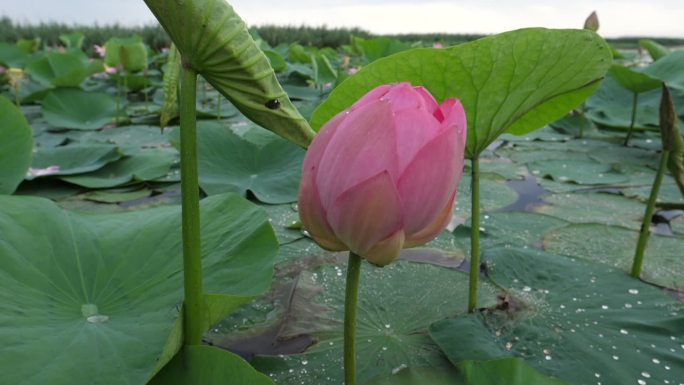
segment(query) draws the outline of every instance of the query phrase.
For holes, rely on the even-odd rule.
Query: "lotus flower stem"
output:
[[[356,356],[355,351],[356,319],[358,296],[358,292],[361,264],[361,257],[350,251],[347,271],[346,284],[345,312],[344,317],[344,371],[345,385],[356,385]]]
[[[468,312],[472,314],[477,306],[477,294],[480,265],[480,241],[479,237],[480,225],[480,206],[479,161],[478,156],[474,155],[471,162],[471,197],[472,201],[471,210],[471,248],[470,269],[469,292]]]
[[[183,256],[184,266],[184,336],[186,345],[197,345],[201,344],[203,332],[202,305],[203,292],[202,285],[202,277],[200,231],[199,196],[196,123],[196,93],[197,73],[192,69],[184,65],[182,71],[180,102],[181,158],[182,225]]]
[[[641,270],[645,249],[647,245],[650,232],[650,225],[657,198],[668,161],[670,152],[669,150],[663,150],[662,153],[658,169],[651,191],[642,223],[634,259],[631,272],[631,275],[636,278],[640,277]]]
[[[633,130],[635,123],[637,111],[638,99],[638,93],[634,93],[633,98],[633,100],[631,118],[630,124],[627,135],[624,142],[624,146],[628,146]]]

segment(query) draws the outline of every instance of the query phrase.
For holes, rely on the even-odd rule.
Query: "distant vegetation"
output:
[[[126,27],[118,25],[93,26],[71,25],[55,22],[35,24],[24,24],[16,23],[7,17],[1,17],[0,22],[0,42],[15,42],[20,39],[29,39],[40,38],[42,44],[50,46],[60,44],[59,35],[77,31],[84,33],[86,47],[90,47],[94,44],[102,44],[112,37],[124,37],[132,35],[140,35],[149,46],[156,50],[169,46],[170,42],[169,38],[159,25],[150,25],[139,27]],[[349,44],[351,36],[356,36],[365,38],[378,36],[359,28],[338,28],[299,26],[281,26],[268,25],[255,27],[259,35],[272,46],[284,43],[288,44],[295,42],[305,45],[336,48],[344,44]],[[450,45],[474,40],[484,36],[475,34],[458,34],[433,33],[429,34],[411,34],[383,35],[407,42],[440,42],[446,45]],[[637,48],[640,37],[624,37],[626,38],[606,39],[618,49]],[[664,38],[650,37],[655,41],[666,46],[684,46],[684,38]]]

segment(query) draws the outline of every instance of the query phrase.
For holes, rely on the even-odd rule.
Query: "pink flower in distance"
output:
[[[450,221],[452,209],[463,168],[466,137],[466,117],[461,103],[456,99],[447,99],[440,106],[425,88],[411,86],[408,82],[394,85],[382,85],[369,92],[349,109],[337,115],[324,126],[313,140],[304,159],[299,198],[299,212],[304,227],[321,247],[333,251],[350,250],[376,265],[383,266],[394,260],[403,248],[418,246],[436,237]]]

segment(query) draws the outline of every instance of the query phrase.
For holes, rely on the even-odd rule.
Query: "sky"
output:
[[[496,0],[444,1],[374,0],[231,0],[231,4],[249,26],[266,24],[325,26],[332,27],[358,27],[379,34],[446,32],[444,33],[476,33],[491,34],[524,27],[581,28],[586,17],[594,10],[598,13],[601,26],[599,32],[606,37],[636,36],[671,37],[684,38],[684,0],[546,0],[518,0],[514,1]],[[19,23],[31,23],[58,21],[70,24],[104,24],[139,25],[155,23],[154,18],[142,0],[59,0],[0,0],[0,16],[7,16]]]

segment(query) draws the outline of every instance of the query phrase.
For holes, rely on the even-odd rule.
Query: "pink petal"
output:
[[[368,252],[374,246],[402,229],[402,208],[399,195],[395,188],[391,177],[388,172],[384,171],[357,185],[343,193],[334,203],[329,212],[328,219],[331,226],[338,238],[352,251],[362,256],[368,257]]]
[[[390,263],[398,257],[404,245],[405,234],[403,230],[399,230],[383,240],[377,243],[369,250],[361,256],[373,264],[380,267],[384,266]]]
[[[431,113],[437,108],[437,104],[431,96],[429,98],[426,94],[430,95],[425,89],[419,90],[420,87],[414,87],[409,83],[404,82],[394,85],[383,98],[390,100],[393,111],[397,112],[407,109],[422,109],[427,110]]]
[[[433,114],[439,109],[439,105],[433,96],[428,90],[421,86],[417,86],[419,87],[414,87],[415,91],[422,97],[424,101],[424,105],[429,113]]]
[[[303,161],[302,172],[299,195],[299,214],[305,229],[308,231],[312,238],[324,248],[331,250],[345,250],[344,246],[337,240],[326,219],[326,210],[321,204],[320,197],[316,183],[316,177],[321,158],[330,141],[333,137],[339,124],[343,121],[345,114],[341,113],[336,116],[323,127],[315,137],[310,145]]]
[[[399,173],[402,174],[421,148],[432,139],[440,132],[440,124],[429,112],[424,109],[407,109],[395,113],[395,123],[397,143],[397,151],[399,162]]]
[[[456,127],[464,143],[467,130],[467,121],[465,112],[460,100],[451,98],[444,101],[438,110],[443,115],[442,126],[447,126]]]
[[[379,86],[365,94],[363,97],[353,104],[349,111],[355,110],[371,102],[377,101],[381,98],[388,92],[392,85],[387,84]]]
[[[415,233],[406,235],[405,243],[404,247],[407,248],[423,245],[433,239],[443,231],[449,223],[452,217],[453,205],[455,203],[456,193],[455,191],[451,198],[434,221],[423,229]]]
[[[442,210],[456,190],[461,176],[463,165],[463,148],[458,147],[457,131],[446,127],[442,132],[428,143],[420,150],[401,176],[398,182],[398,188],[404,207],[404,229],[408,235],[419,232],[437,219]]]
[[[387,101],[377,100],[361,107],[357,110],[348,112],[346,117],[340,123],[322,156],[317,173],[317,183],[322,205],[329,208],[340,194],[363,181],[386,170],[394,181],[398,178],[398,166],[394,120],[390,105]]]
[[[316,186],[315,173],[312,178],[303,179],[300,187],[298,208],[299,206],[299,214],[304,227],[312,238],[324,249],[338,251],[343,250],[347,250],[346,246],[338,240],[327,221],[326,216],[327,214],[325,208],[321,205],[319,195]]]

